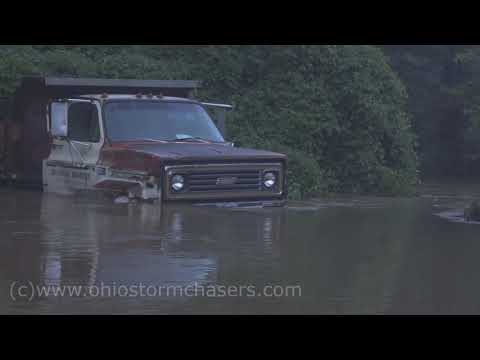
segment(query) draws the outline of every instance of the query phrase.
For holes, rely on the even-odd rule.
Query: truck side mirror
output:
[[[59,137],[63,138],[67,137],[68,131],[68,127],[67,116],[68,106],[67,102],[52,102],[50,108],[50,132],[53,137]]]

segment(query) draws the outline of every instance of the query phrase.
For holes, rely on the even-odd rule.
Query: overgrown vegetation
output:
[[[396,45],[381,47],[389,57],[389,61],[406,86],[409,94],[408,109],[412,116],[414,130],[418,134],[420,166],[424,177],[448,176],[453,177],[480,177],[480,47],[475,45]]]
[[[366,45],[344,46],[327,45],[305,46],[138,46],[95,46],[91,45],[69,46],[38,45],[34,46],[1,46],[0,51],[0,94],[11,94],[20,76],[37,74],[86,77],[178,79],[198,79],[203,81],[204,87],[197,96],[201,99],[233,103],[236,109],[229,120],[228,129],[231,139],[241,146],[264,148],[284,152],[289,155],[289,192],[291,197],[300,198],[323,192],[379,192],[391,194],[404,194],[410,192],[417,179],[417,170],[414,135],[406,109],[407,95],[405,88],[390,66],[381,49]]]

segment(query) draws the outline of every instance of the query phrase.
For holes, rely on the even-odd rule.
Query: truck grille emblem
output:
[[[232,185],[236,183],[237,182],[237,178],[235,177],[219,177],[221,178],[217,178],[216,185]]]

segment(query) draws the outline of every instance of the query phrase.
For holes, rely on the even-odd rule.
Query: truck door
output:
[[[52,151],[48,159],[44,161],[43,171],[44,189],[49,192],[70,193],[80,190],[92,189],[95,181],[95,169],[104,140],[104,133],[101,118],[100,104],[95,101],[75,99],[53,101],[49,106],[49,124],[51,133],[53,137]]]

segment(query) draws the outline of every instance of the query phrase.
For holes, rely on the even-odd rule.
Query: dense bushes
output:
[[[416,179],[416,162],[414,150],[414,140],[407,115],[404,110],[406,95],[403,87],[387,65],[381,53],[377,49],[366,46],[325,46],[320,47],[297,47],[288,52],[283,49],[275,49],[277,56],[270,59],[272,66],[268,66],[256,86],[242,95],[238,100],[238,110],[232,123],[232,132],[247,145],[254,138],[269,139],[304,153],[316,161],[324,172],[329,174],[328,189],[335,191],[380,191],[386,168],[399,175],[395,192],[406,192]]]
[[[412,123],[418,138],[419,161],[423,177],[437,178],[445,176],[457,178],[462,177],[478,179],[480,173],[480,46],[476,45],[387,45],[380,47],[387,55],[394,70],[398,73],[408,90],[409,98],[407,110],[412,114]]]
[[[379,49],[368,46],[106,46],[3,46],[0,50],[0,93],[10,93],[16,80],[22,75],[35,74],[135,78],[201,79],[205,86],[198,95],[201,99],[234,103],[235,109],[227,126],[232,139],[239,145],[278,150],[289,154],[289,191],[292,197],[303,197],[325,191],[344,191],[406,193],[416,181],[416,162],[413,136],[405,109],[406,93],[401,83],[390,68]]]

